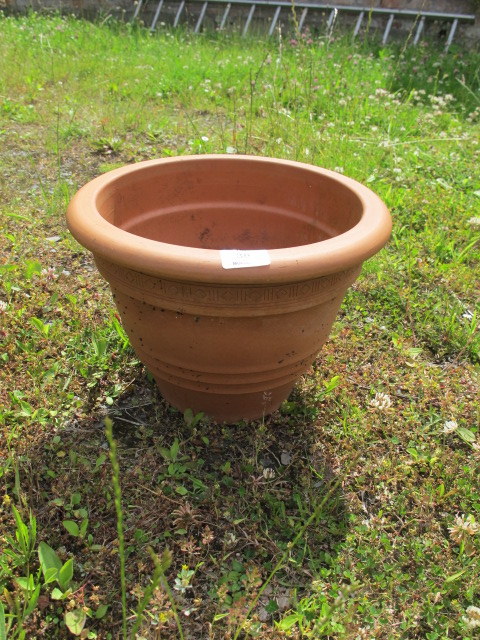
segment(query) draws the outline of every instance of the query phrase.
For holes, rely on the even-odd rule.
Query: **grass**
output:
[[[479,54],[455,49],[445,56],[429,44],[407,49],[316,37],[291,44],[288,38],[257,41],[225,35],[166,32],[152,36],[141,28],[113,23],[103,25],[35,14],[17,18],[0,17],[0,71],[1,377],[2,483],[0,633],[12,638],[172,638],[427,638],[475,638],[480,594],[478,375],[480,336],[478,328],[479,234]],[[348,294],[327,346],[279,412],[259,422],[221,425],[167,407],[131,349],[91,258],[67,233],[64,216],[67,202],[80,185],[102,172],[128,162],[169,155],[235,151],[294,159],[341,171],[376,190],[392,211],[395,227],[390,245],[366,264],[360,279]],[[104,422],[107,414],[114,423],[113,485]]]

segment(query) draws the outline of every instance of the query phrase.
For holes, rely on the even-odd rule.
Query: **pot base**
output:
[[[261,418],[270,414],[277,410],[283,401],[287,399],[293,387],[291,383],[262,392],[227,394],[213,394],[180,387],[155,376],[155,380],[164,399],[175,408],[183,412],[187,409],[191,409],[194,415],[201,412],[216,422],[236,423],[242,420],[252,420]]]

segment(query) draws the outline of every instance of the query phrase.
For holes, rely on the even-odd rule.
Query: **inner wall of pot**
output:
[[[362,203],[353,191],[333,178],[301,168],[238,158],[234,160],[208,159],[194,159],[172,164],[165,163],[123,176],[108,185],[97,203],[101,215],[116,226],[130,233],[156,241],[195,248],[212,249],[279,249],[316,243],[346,232],[360,221],[362,213]]]

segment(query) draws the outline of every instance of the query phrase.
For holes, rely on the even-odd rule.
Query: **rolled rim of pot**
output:
[[[316,278],[357,266],[380,250],[389,239],[392,227],[390,212],[380,198],[364,185],[339,173],[304,163],[258,156],[207,154],[150,160],[124,166],[106,173],[94,179],[79,190],[68,206],[67,223],[74,237],[95,255],[130,269],[158,277],[196,282],[257,284],[295,282]],[[156,206],[162,212],[163,198],[189,190],[195,194],[196,182],[209,181],[201,190],[215,191],[215,175],[225,170],[238,185],[237,176],[245,171],[252,176],[241,186],[242,194],[248,193],[250,179],[257,203],[262,202],[261,185],[270,180],[266,188],[278,192],[276,198],[288,201],[287,216],[305,219],[306,209],[316,209],[313,215],[321,215],[321,208],[330,209],[329,217],[342,220],[343,213],[335,211],[335,193],[341,193],[341,203],[347,203],[348,229],[333,235],[328,233],[319,241],[277,248],[255,246],[250,250],[267,249],[270,261],[269,265],[226,269],[222,264],[220,249],[246,249],[242,247],[220,246],[216,248],[201,248],[156,240],[120,228],[117,212],[135,207],[150,189],[148,204],[140,206],[140,217]],[[290,197],[289,180],[295,181],[297,194]],[[319,222],[324,231],[330,226]],[[228,189],[224,178],[221,189]],[[177,203],[176,210],[181,212],[182,206]],[[299,216],[295,212],[295,206],[301,210]],[[223,207],[228,209],[230,203],[225,202]],[[258,205],[253,200],[251,209]]]

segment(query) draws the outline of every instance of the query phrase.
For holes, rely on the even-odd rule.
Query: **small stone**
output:
[[[281,464],[285,466],[290,464],[292,458],[291,457],[290,453],[286,452],[288,451],[283,451],[281,454],[280,458]]]
[[[289,608],[290,604],[290,598],[286,595],[279,595],[276,599],[277,605],[280,611],[283,611]]]
[[[270,618],[270,614],[267,611],[265,607],[261,607],[258,612],[258,617],[261,622],[265,622]]]

